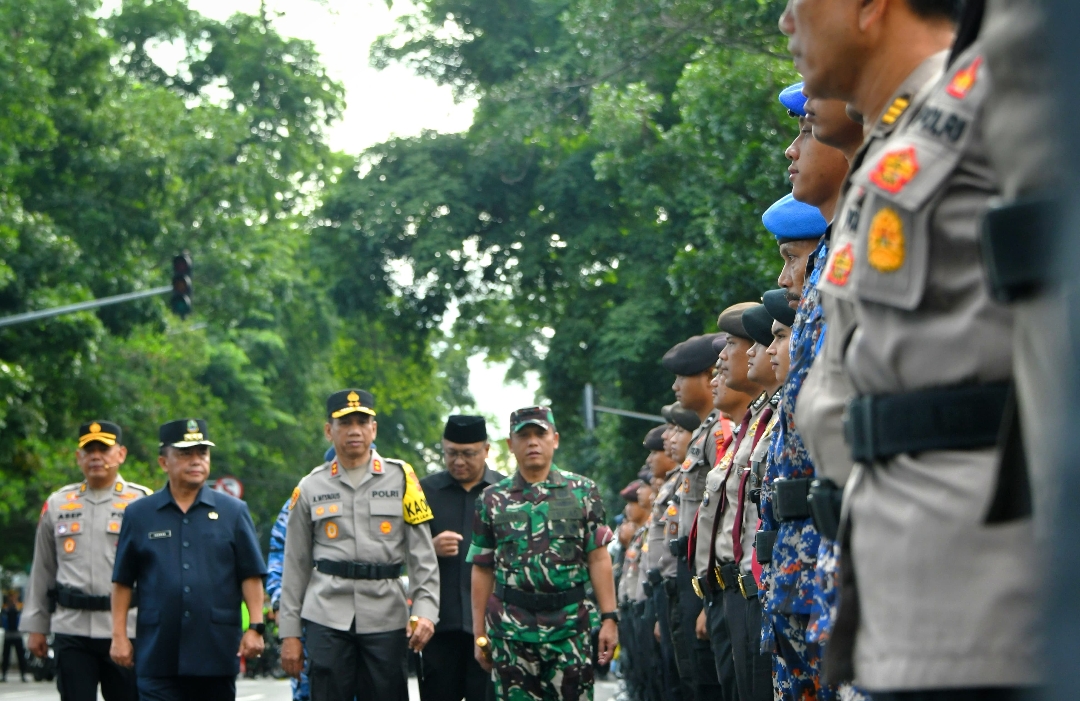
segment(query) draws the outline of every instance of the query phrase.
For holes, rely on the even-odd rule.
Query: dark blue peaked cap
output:
[[[781,91],[779,98],[780,103],[786,108],[798,116],[806,116],[805,105],[807,98],[802,92],[804,84],[803,82],[799,82],[788,87]]]
[[[818,239],[826,232],[827,223],[823,216],[818,208],[795,200],[792,194],[788,194],[770,206],[762,216],[762,221],[767,230],[778,239]]]

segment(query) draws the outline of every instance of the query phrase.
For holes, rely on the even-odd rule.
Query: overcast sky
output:
[[[406,67],[394,66],[380,72],[369,65],[369,50],[376,37],[394,30],[396,17],[408,12],[412,5],[396,0],[390,10],[384,0],[329,0],[323,3],[312,0],[266,0],[271,12],[283,13],[273,21],[280,34],[313,41],[330,76],[345,86],[347,106],[343,118],[328,131],[329,141],[334,149],[354,154],[394,136],[416,135],[426,128],[448,133],[463,131],[471,124],[475,102],[456,103],[450,89],[414,75]],[[498,425],[488,428],[493,438],[505,438],[510,411],[533,403],[539,382],[532,376],[528,387],[504,383],[505,367],[498,365],[488,366],[480,356],[470,359],[472,392],[481,412],[496,417]],[[188,0],[189,7],[210,18],[224,20],[236,12],[253,14],[259,12],[260,0]],[[179,61],[184,55],[166,48],[153,53],[156,60]],[[120,0],[104,0],[102,12],[108,14],[120,7]]]

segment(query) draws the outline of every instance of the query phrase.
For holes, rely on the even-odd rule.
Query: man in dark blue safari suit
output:
[[[262,654],[264,625],[262,619],[264,563],[248,508],[242,501],[210,489],[206,484],[210,469],[210,441],[205,421],[185,419],[164,424],[159,431],[159,463],[168,475],[168,486],[155,494],[132,504],[126,511],[118,543],[113,576],[112,614],[114,623],[111,656],[119,665],[134,666],[141,701],[218,701],[235,699],[235,678],[239,670],[239,656],[253,658]],[[123,623],[136,587],[139,593],[137,625],[138,650],[134,650]],[[248,631],[241,631],[241,600],[247,604],[251,622]]]

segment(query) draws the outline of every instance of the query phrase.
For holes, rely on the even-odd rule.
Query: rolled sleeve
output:
[[[246,504],[242,504],[241,512],[236,525],[236,530],[234,535],[236,551],[236,571],[240,581],[255,577],[263,578],[267,571],[252,519]]]
[[[139,529],[137,513],[133,514],[130,508],[125,513],[117,545],[113,571],[112,582],[133,588],[138,578],[139,566],[135,534]]]
[[[476,511],[474,519],[473,535],[468,554],[466,558],[466,562],[474,565],[491,568],[495,566],[494,557],[495,535],[486,501],[486,493],[476,500]]]
[[[605,523],[605,509],[602,498],[594,483],[590,488],[586,502],[586,526],[588,535],[585,548],[586,552],[590,552],[600,547],[604,547],[612,540],[613,536],[611,529]]]

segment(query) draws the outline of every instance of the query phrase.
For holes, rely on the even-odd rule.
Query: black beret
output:
[[[662,361],[663,367],[676,375],[687,376],[695,375],[712,369],[716,362],[719,353],[713,349],[712,341],[715,334],[707,334],[692,337],[676,345],[665,354]]]
[[[712,346],[719,359],[719,354],[723,351],[727,343],[727,333],[723,332],[713,334]]]
[[[667,423],[673,423],[671,416],[671,410],[676,404],[670,404],[662,407],[660,411],[660,415],[664,418]]]
[[[351,413],[362,413],[372,416],[376,415],[374,408],[374,398],[371,393],[360,389],[346,389],[335,392],[329,396],[326,402],[327,415],[329,419],[339,418]]]
[[[664,448],[662,434],[667,428],[665,424],[652,429],[647,433],[643,443],[644,447],[651,451],[662,451]]]
[[[464,444],[487,442],[486,422],[483,416],[465,415],[450,415],[444,429],[443,438],[451,443]]]
[[[700,426],[701,422],[700,418],[697,413],[683,407],[677,403],[671,411],[673,422],[678,426],[688,431],[694,431]]]
[[[122,431],[119,425],[109,421],[98,420],[82,424],[79,429],[78,448],[82,448],[90,442],[100,442],[107,446],[122,444]]]
[[[179,448],[191,447],[198,445],[214,446],[210,439],[206,421],[201,419],[181,419],[165,423],[159,427],[159,440],[161,447],[170,445]]]
[[[742,314],[746,309],[753,307],[756,303],[748,302],[743,302],[731,306],[726,309],[719,315],[717,323],[720,330],[727,333],[741,338],[753,340],[743,325]]]
[[[796,310],[791,308],[788,302],[786,289],[775,289],[764,292],[763,299],[763,304],[772,318],[785,326],[791,327],[795,320],[796,314]]]
[[[638,480],[642,481],[646,485],[650,484],[651,479],[653,477],[651,469],[647,465],[642,467],[637,476]]]
[[[773,320],[763,304],[752,305],[742,313],[742,322],[744,327],[752,340],[764,346],[772,344],[773,336],[771,329]]]

